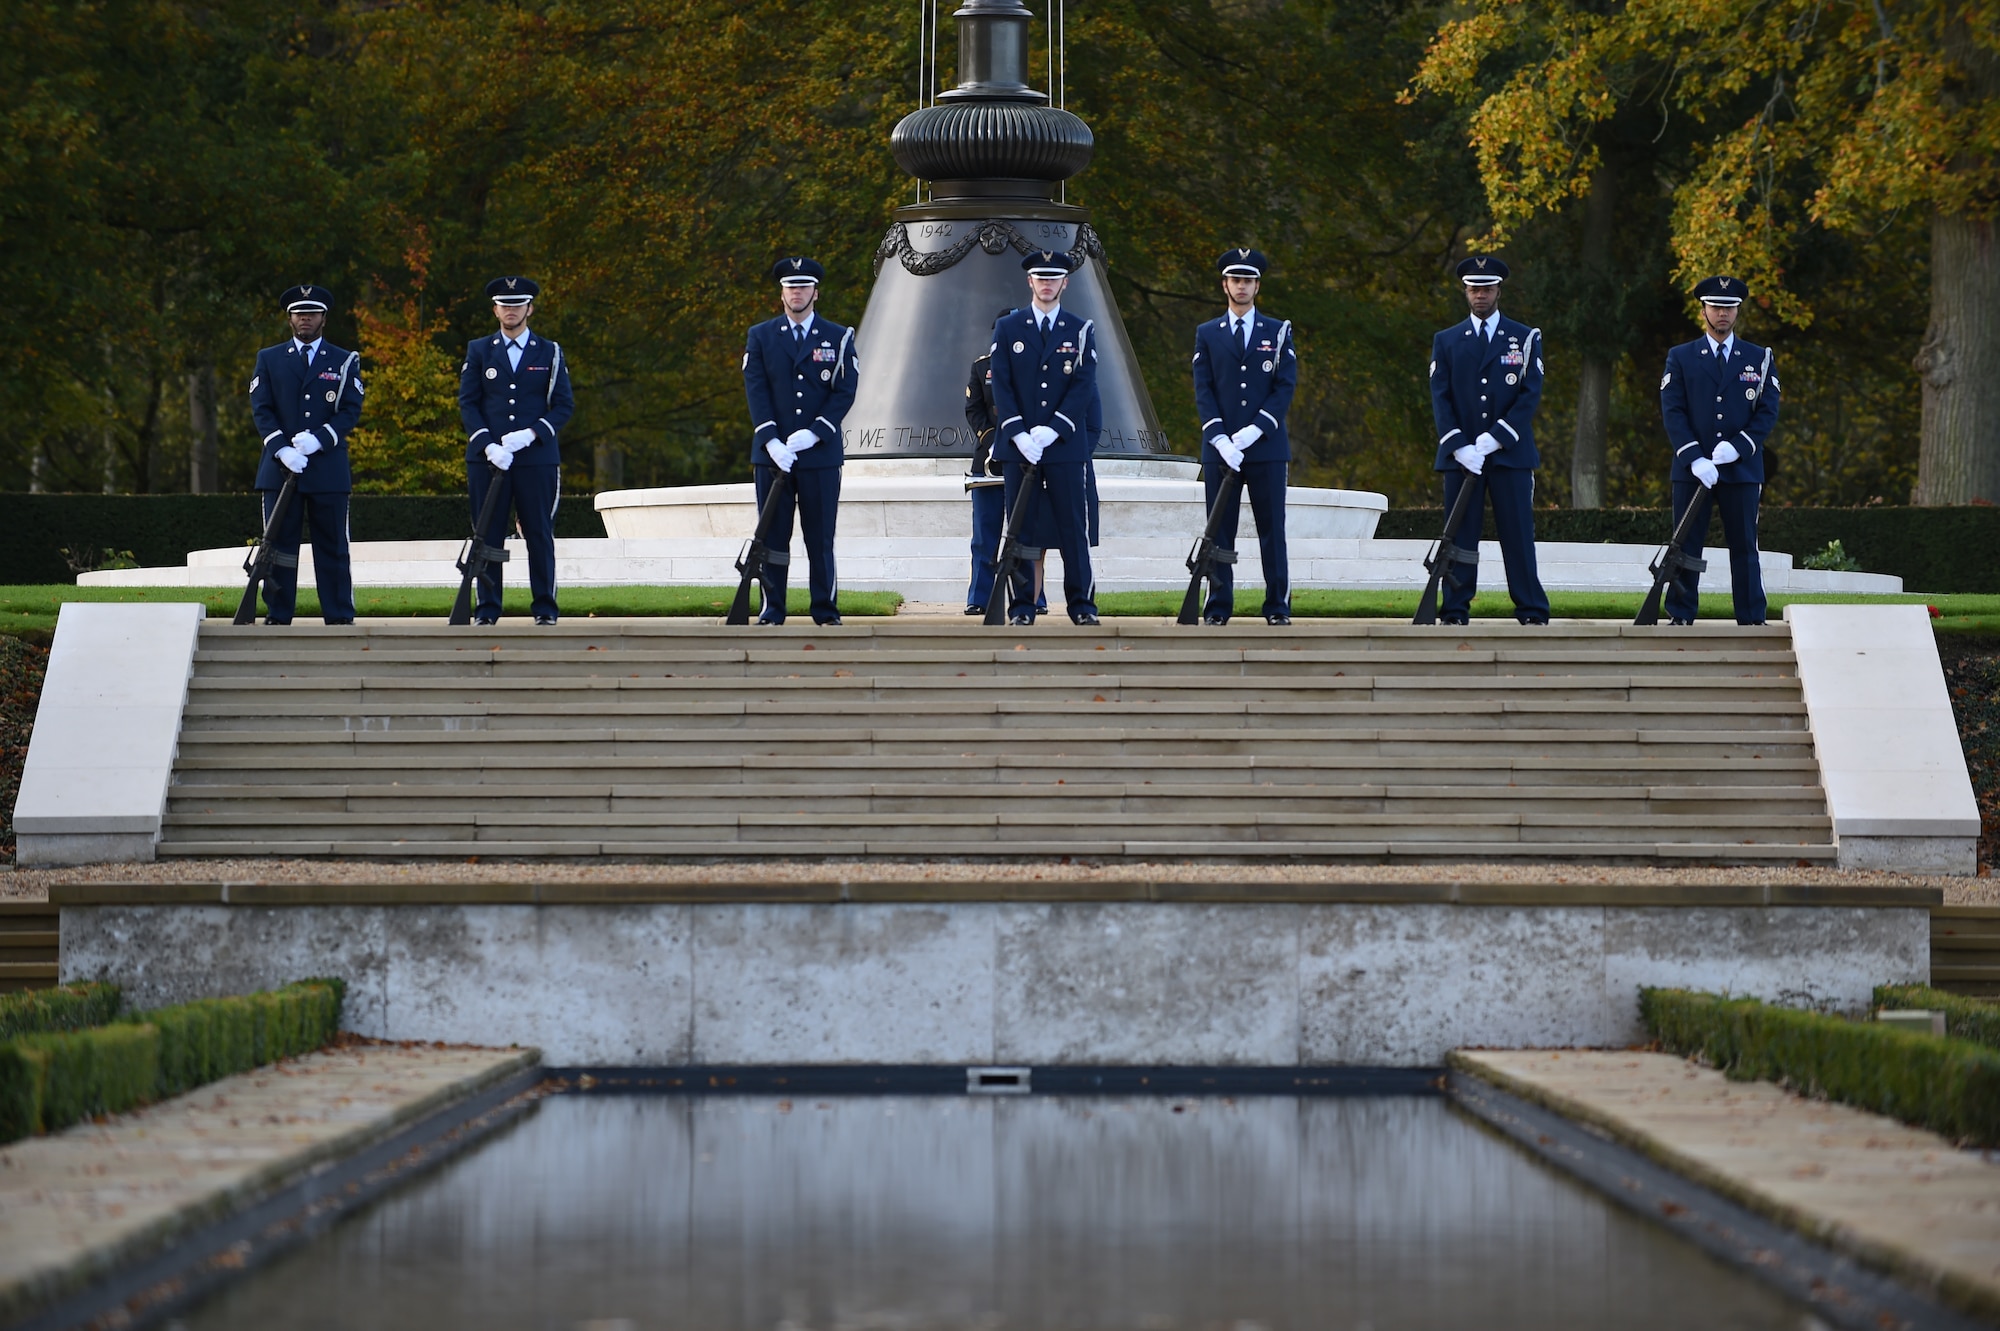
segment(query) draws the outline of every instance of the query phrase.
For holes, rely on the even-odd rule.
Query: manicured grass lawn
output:
[[[1929,604],[1942,613],[1932,621],[1938,632],[2000,636],[2000,594],[1884,595],[1800,594],[1769,597],[1769,616],[1776,620],[1788,603]],[[1418,591],[1301,590],[1293,594],[1294,617],[1376,617],[1408,620],[1415,613]],[[1643,593],[1552,592],[1550,596],[1553,616],[1565,618],[1633,619],[1644,599]],[[1179,592],[1104,593],[1098,597],[1099,613],[1108,616],[1158,617],[1178,615],[1181,599]],[[1512,618],[1512,604],[1504,591],[1480,593],[1474,600],[1472,614],[1479,618]],[[1730,596],[1705,594],[1701,599],[1701,617],[1726,621],[1733,617]],[[1260,614],[1262,590],[1254,588],[1237,592],[1235,614],[1256,619]]]
[[[191,588],[141,588],[83,587],[60,585],[0,586],[0,631],[52,631],[61,603],[79,601],[149,603],[203,602],[211,617],[233,618],[243,587]],[[735,587],[561,587],[559,597],[564,619],[598,616],[722,616],[730,606]],[[457,591],[448,588],[360,589],[356,593],[356,610],[361,617],[447,617]],[[843,591],[839,600],[843,616],[894,615],[903,598],[894,592]],[[529,589],[508,586],[503,594],[504,615],[525,617],[531,614]],[[316,593],[301,590],[296,617],[300,620],[317,619],[319,611]],[[809,596],[803,588],[788,591],[788,616],[806,616]]]

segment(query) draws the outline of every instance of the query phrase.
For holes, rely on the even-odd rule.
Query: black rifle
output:
[[[1657,625],[1663,593],[1667,583],[1683,572],[1702,573],[1706,568],[1706,561],[1689,555],[1682,549],[1694,514],[1702,506],[1703,492],[1693,495],[1675,527],[1667,547],[1648,568],[1654,579],[1651,588],[1634,621],[1635,625],[1646,626]]]
[[[730,609],[725,618],[725,624],[735,626],[748,625],[751,586],[759,580],[766,566],[778,567],[787,566],[790,561],[790,551],[772,551],[767,544],[770,532],[779,515],[787,511],[792,502],[790,473],[780,470],[768,493],[753,534],[740,551],[734,566],[742,576]]]
[[[1469,552],[1459,548],[1452,538],[1463,520],[1470,498],[1481,483],[1479,476],[1468,473],[1447,517],[1443,533],[1423,563],[1429,575],[1412,623],[1416,625],[1431,625],[1437,622],[1438,594],[1441,580],[1447,580],[1454,589],[1461,584],[1455,565],[1478,563],[1477,545]]]
[[[246,625],[255,623],[258,598],[273,566],[296,568],[298,563],[297,555],[278,555],[272,542],[297,489],[298,473],[288,473],[274,502],[261,536],[247,555],[243,568],[249,579],[233,621],[234,625]]]
[[[1237,562],[1237,552],[1219,544],[1216,539],[1221,517],[1227,506],[1237,498],[1242,486],[1241,471],[1227,470],[1218,488],[1216,499],[1208,515],[1204,531],[1187,555],[1186,564],[1191,576],[1177,619],[1179,625],[1195,625],[1200,619],[1202,582],[1206,578],[1213,582],[1213,567],[1218,564],[1232,565]]]
[[[505,472],[489,463],[488,487],[471,536],[462,548],[456,564],[463,578],[448,620],[451,625],[464,626],[472,623],[473,588],[476,580],[492,565],[508,562],[508,554],[503,545],[491,545],[485,542],[484,533],[492,524],[503,493]]]
[[[983,621],[984,626],[1000,626],[1008,617],[1013,571],[1020,562],[1038,560],[1045,552],[1040,548],[1026,546],[1019,541],[1017,534],[1025,522],[1035,495],[1039,492],[1039,464],[1026,464],[1013,509],[1008,515],[1005,533],[996,560],[994,585]],[[1031,610],[1034,603],[1032,595],[1028,602]]]

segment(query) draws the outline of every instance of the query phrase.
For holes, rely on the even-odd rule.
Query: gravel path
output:
[[[876,861],[831,863],[822,861],[726,862],[703,865],[540,861],[418,862],[244,858],[0,872],[0,900],[45,900],[50,884],[90,882],[456,883],[479,882],[616,883],[650,882],[701,883],[904,881],[1106,881],[1140,877],[1168,881],[1625,884],[1658,886],[1769,883],[1936,886],[1943,889],[1946,904],[2000,905],[2000,879],[1927,877],[1808,868],[1719,867],[1661,869],[1638,867],[1472,863],[1436,865],[1251,865],[1066,861],[981,863]]]

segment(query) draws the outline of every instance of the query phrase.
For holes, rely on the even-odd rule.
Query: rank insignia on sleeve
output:
[[[250,389],[253,393],[257,389],[261,381],[261,376],[253,377],[250,385]]]
[[[1664,374],[1660,384],[1661,391],[1665,389],[1670,385],[1672,378],[1671,372]]]

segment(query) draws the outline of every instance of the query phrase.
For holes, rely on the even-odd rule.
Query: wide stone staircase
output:
[[[1187,630],[1153,620],[989,630],[957,618],[895,618],[834,628],[733,629],[700,620],[573,620],[556,627],[451,628],[439,622],[391,621],[349,629],[202,628],[161,843],[162,856],[286,855],[552,857],[924,856],[1388,861],[1493,858],[1668,863],[1822,863],[1832,861],[1831,828],[1785,628],[1640,629],[1600,622],[1424,628],[1368,620]]]

